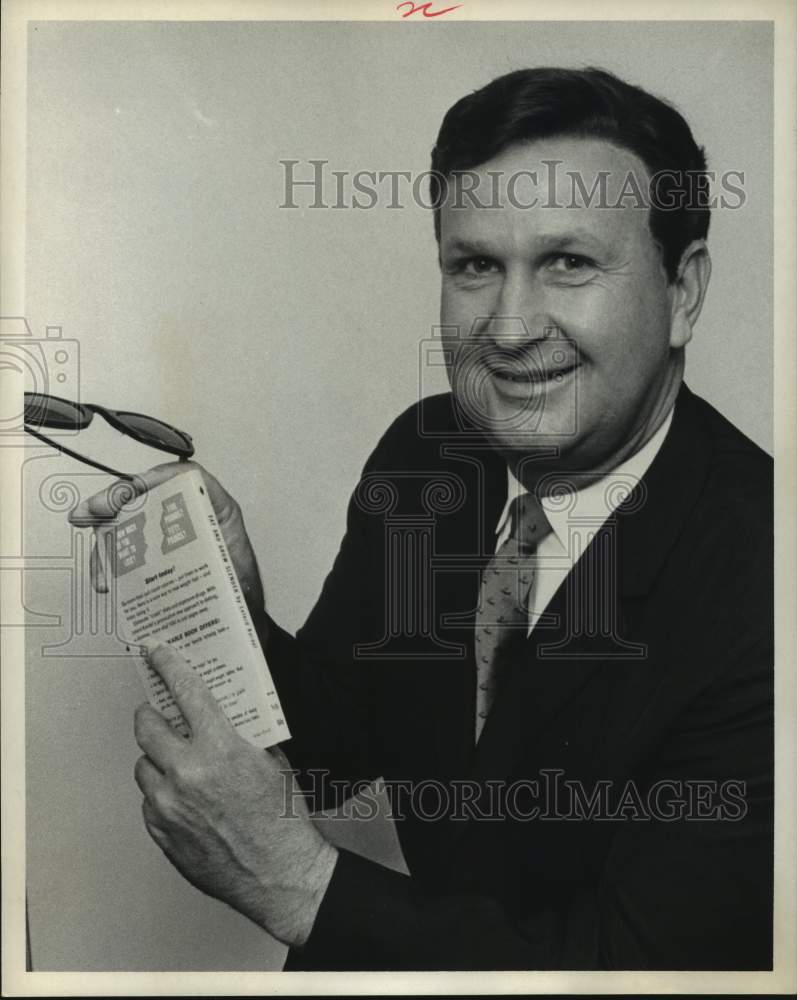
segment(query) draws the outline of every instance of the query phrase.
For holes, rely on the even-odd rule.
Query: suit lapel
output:
[[[660,450],[638,488],[618,510],[619,575],[622,596],[643,598],[655,583],[670,550],[677,540],[705,485],[711,458],[711,439],[695,398],[686,385],[682,385],[676,404],[672,426]]]
[[[441,468],[460,479],[467,501],[452,513],[436,518],[432,562],[433,617],[436,634],[445,643],[459,646],[462,654],[428,663],[424,670],[422,699],[426,716],[425,730],[436,762],[436,774],[439,779],[460,778],[466,772],[472,752],[475,709],[475,666],[473,655],[475,609],[478,597],[482,564],[491,556],[496,523],[506,498],[506,471],[501,459],[485,444],[440,444]],[[428,755],[423,765],[428,768]]]
[[[631,641],[632,609],[649,592],[699,495],[705,480],[710,443],[689,390],[683,385],[678,398],[672,426],[660,450],[643,479],[591,542],[554,596],[547,610],[557,623],[550,628],[539,628],[509,649],[501,686],[472,759],[472,776],[480,780],[492,777],[508,777],[520,753],[540,737],[565,707],[600,672],[627,660],[645,660],[646,648]],[[584,608],[578,602],[605,600],[605,582],[612,580],[614,620],[611,630],[584,628]]]

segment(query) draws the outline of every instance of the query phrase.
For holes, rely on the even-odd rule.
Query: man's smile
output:
[[[542,367],[535,362],[522,366],[508,366],[504,364],[488,364],[491,376],[495,379],[502,382],[546,385],[550,383],[559,383],[581,366],[578,362],[574,362],[556,367]]]
[[[482,361],[485,384],[489,384],[496,395],[517,404],[518,401],[536,405],[553,392],[567,385],[572,385],[576,372],[581,366],[581,361],[574,350],[564,351],[559,346],[554,352],[540,350],[514,357],[503,353],[496,356],[485,356]]]

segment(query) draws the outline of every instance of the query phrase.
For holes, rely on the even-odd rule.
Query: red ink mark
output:
[[[416,13],[421,12],[423,17],[430,18],[437,17],[446,14],[465,5],[459,4],[435,11],[430,10],[432,3],[428,2],[421,4],[414,3],[413,0],[403,0],[403,2],[397,4],[395,9],[398,11],[404,7],[409,7],[409,10],[401,15],[402,18],[406,18]]]

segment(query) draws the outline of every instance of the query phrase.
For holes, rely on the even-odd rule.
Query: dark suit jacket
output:
[[[643,480],[596,537],[548,606],[553,623],[516,642],[502,672],[502,686],[475,751],[473,623],[481,569],[494,549],[494,528],[506,497],[506,465],[462,424],[449,394],[425,400],[394,421],[369,460],[349,508],[346,536],[316,606],[295,640],[271,623],[266,652],[294,736],[284,747],[320,808],[382,774],[398,814],[397,831],[412,876],[404,876],[343,850],[308,943],[288,960],[291,968],[348,969],[765,969],[771,967],[773,726],[772,473],[770,458],[706,403],[682,387],[670,432]]]

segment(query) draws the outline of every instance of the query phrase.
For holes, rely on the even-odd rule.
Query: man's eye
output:
[[[492,273],[498,268],[498,264],[494,259],[487,257],[472,257],[461,260],[458,264],[457,269],[461,274],[469,276],[479,276]]]
[[[577,254],[565,254],[561,253],[553,256],[550,260],[551,270],[558,273],[570,274],[588,270],[594,266],[594,262],[588,258]]]

